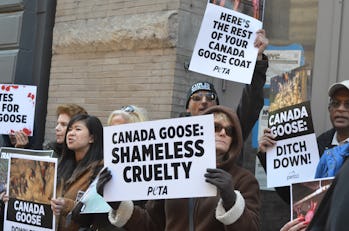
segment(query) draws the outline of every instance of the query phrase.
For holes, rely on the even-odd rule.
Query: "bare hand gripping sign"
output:
[[[113,126],[104,128],[104,156],[105,164],[112,172],[113,176],[111,182],[107,184],[105,188],[104,197],[109,201],[153,199],[192,197],[213,196],[216,192],[215,187],[205,182],[204,175],[207,168],[216,168],[213,120],[212,114],[203,116],[187,117]]]

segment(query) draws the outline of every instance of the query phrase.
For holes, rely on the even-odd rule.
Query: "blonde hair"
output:
[[[231,120],[225,113],[221,112],[214,112],[213,115],[214,113],[214,118],[220,121],[223,121],[228,122],[233,125],[232,121]]]
[[[127,121],[127,123],[132,123],[141,122],[149,120],[147,111],[146,110],[146,109],[133,105],[130,105],[126,106],[121,108],[121,109],[111,112],[108,118],[107,123],[110,127],[113,118],[118,115],[122,116],[123,119]]]

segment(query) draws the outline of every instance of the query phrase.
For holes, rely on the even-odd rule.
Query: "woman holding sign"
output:
[[[66,230],[73,231],[79,229],[79,224],[66,218],[68,214],[72,211],[76,203],[90,184],[95,178],[103,166],[103,126],[98,118],[90,115],[81,114],[73,117],[68,124],[63,147],[62,158],[58,165],[58,175],[57,198],[51,199],[51,207],[53,212],[57,217],[58,226],[57,230]]]
[[[259,211],[260,207],[259,186],[257,180],[251,172],[235,164],[241,151],[243,141],[241,133],[240,123],[235,112],[228,108],[223,106],[212,106],[203,113],[206,114],[214,114],[217,168],[213,169],[208,169],[205,175],[206,181],[217,187],[219,193],[214,197],[207,197],[183,199],[151,200],[147,202],[144,208],[134,205],[133,201],[109,202],[113,209],[109,214],[109,219],[111,223],[118,227],[122,227],[128,230],[144,230],[246,230],[252,231],[259,230]],[[108,169],[104,169],[101,174],[97,184],[97,189],[98,193],[102,194],[104,186],[112,177],[111,173]]]

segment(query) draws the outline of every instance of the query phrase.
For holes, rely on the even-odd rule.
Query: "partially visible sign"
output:
[[[11,134],[17,131],[22,131],[29,136],[33,135],[34,118],[35,112],[36,97],[36,93],[37,87],[35,86],[22,85],[6,84],[2,84],[0,87],[0,134]]]

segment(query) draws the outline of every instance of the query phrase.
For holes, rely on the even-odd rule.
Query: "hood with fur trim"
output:
[[[217,167],[224,169],[229,169],[236,161],[241,152],[243,143],[241,127],[239,119],[235,111],[234,111],[230,108],[225,106],[217,105],[218,106],[213,106],[204,111],[202,114],[211,114],[220,112],[226,114],[232,123],[233,126],[235,130],[235,137],[233,137],[233,140],[229,150],[226,155],[226,159],[221,163],[217,163]]]

